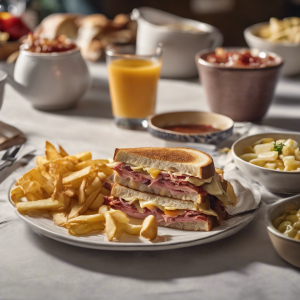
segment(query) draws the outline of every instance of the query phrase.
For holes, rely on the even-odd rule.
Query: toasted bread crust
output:
[[[182,222],[177,222],[169,224],[167,224],[164,222],[160,222],[158,225],[158,226],[163,227],[165,227],[177,229],[189,231],[211,231],[214,226],[216,223],[214,219],[216,218],[210,216],[207,221],[199,222],[186,222],[188,223]]]
[[[133,148],[115,149],[114,157],[114,161],[128,163],[140,163],[148,167],[156,168],[163,167],[160,169],[176,172],[181,172],[181,173],[205,179],[212,177],[215,173],[214,163],[211,157],[206,153],[193,149],[176,147],[172,148],[146,147],[144,148]]]

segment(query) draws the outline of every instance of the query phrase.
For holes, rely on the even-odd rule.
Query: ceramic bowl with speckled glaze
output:
[[[224,141],[229,138],[232,134],[234,124],[233,120],[228,117],[219,114],[206,112],[196,111],[184,111],[182,112],[175,112],[160,114],[155,115],[150,117],[148,121],[148,131],[154,136],[162,139],[169,140],[191,143],[218,144]],[[220,130],[216,132],[198,133],[184,133],[176,132],[171,130],[163,129],[168,126],[181,125],[190,125],[188,124],[209,125]]]

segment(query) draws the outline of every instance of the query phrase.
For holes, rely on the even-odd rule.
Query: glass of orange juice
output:
[[[131,46],[111,46],[106,49],[106,58],[108,69],[110,93],[113,113],[117,126],[129,129],[143,129],[147,128],[147,118],[155,112],[157,88],[160,72],[162,60],[162,49],[160,45],[151,53],[144,55],[139,55],[135,53],[135,49]]]

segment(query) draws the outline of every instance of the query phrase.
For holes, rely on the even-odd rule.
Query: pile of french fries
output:
[[[104,230],[110,242],[114,239],[118,239],[122,232],[141,236],[152,241],[157,235],[157,225],[156,220],[152,215],[145,219],[142,225],[133,225],[129,224],[129,219],[125,213],[118,210],[114,210],[104,204],[104,196],[110,196],[110,191],[103,187],[104,182],[109,180],[109,176],[113,174],[113,170],[106,165],[109,161],[105,159],[100,159],[92,160],[92,156],[91,152],[82,152],[71,156],[59,145],[59,151],[51,144],[47,140],[45,150],[45,156],[36,156],[36,167],[25,174],[17,180],[16,186],[11,192],[11,198],[20,213],[35,216],[39,216],[49,218],[53,218],[55,225],[67,228],[70,235],[82,235]]]

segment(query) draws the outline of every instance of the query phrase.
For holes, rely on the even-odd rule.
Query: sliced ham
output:
[[[204,195],[208,194],[202,187],[198,187],[187,181],[185,181],[187,175],[176,175],[170,172],[161,172],[154,180],[150,175],[141,173],[142,172],[136,172],[132,170],[130,166],[127,166],[122,163],[114,165],[113,169],[117,172],[120,177],[125,178],[130,178],[137,183],[142,183],[148,186],[148,187],[152,187],[157,189],[161,189],[163,188],[169,191],[174,195],[179,194],[185,194],[196,193]]]
[[[134,205],[127,202],[120,198],[115,198],[112,196],[104,196],[105,203],[110,206],[114,209],[120,210],[124,212],[128,215],[132,217],[139,218],[145,218],[149,215],[154,215],[158,223],[164,221],[168,224],[179,222],[202,222],[208,220],[209,216],[197,211],[189,210],[186,211],[182,214],[176,217],[174,217],[164,214],[164,212],[157,208],[151,210],[147,208],[143,208],[143,213],[138,212],[137,208]],[[221,205],[218,201],[215,201],[214,206],[217,207]],[[219,221],[222,222],[224,216],[220,215]],[[221,207],[216,210],[221,211]]]

